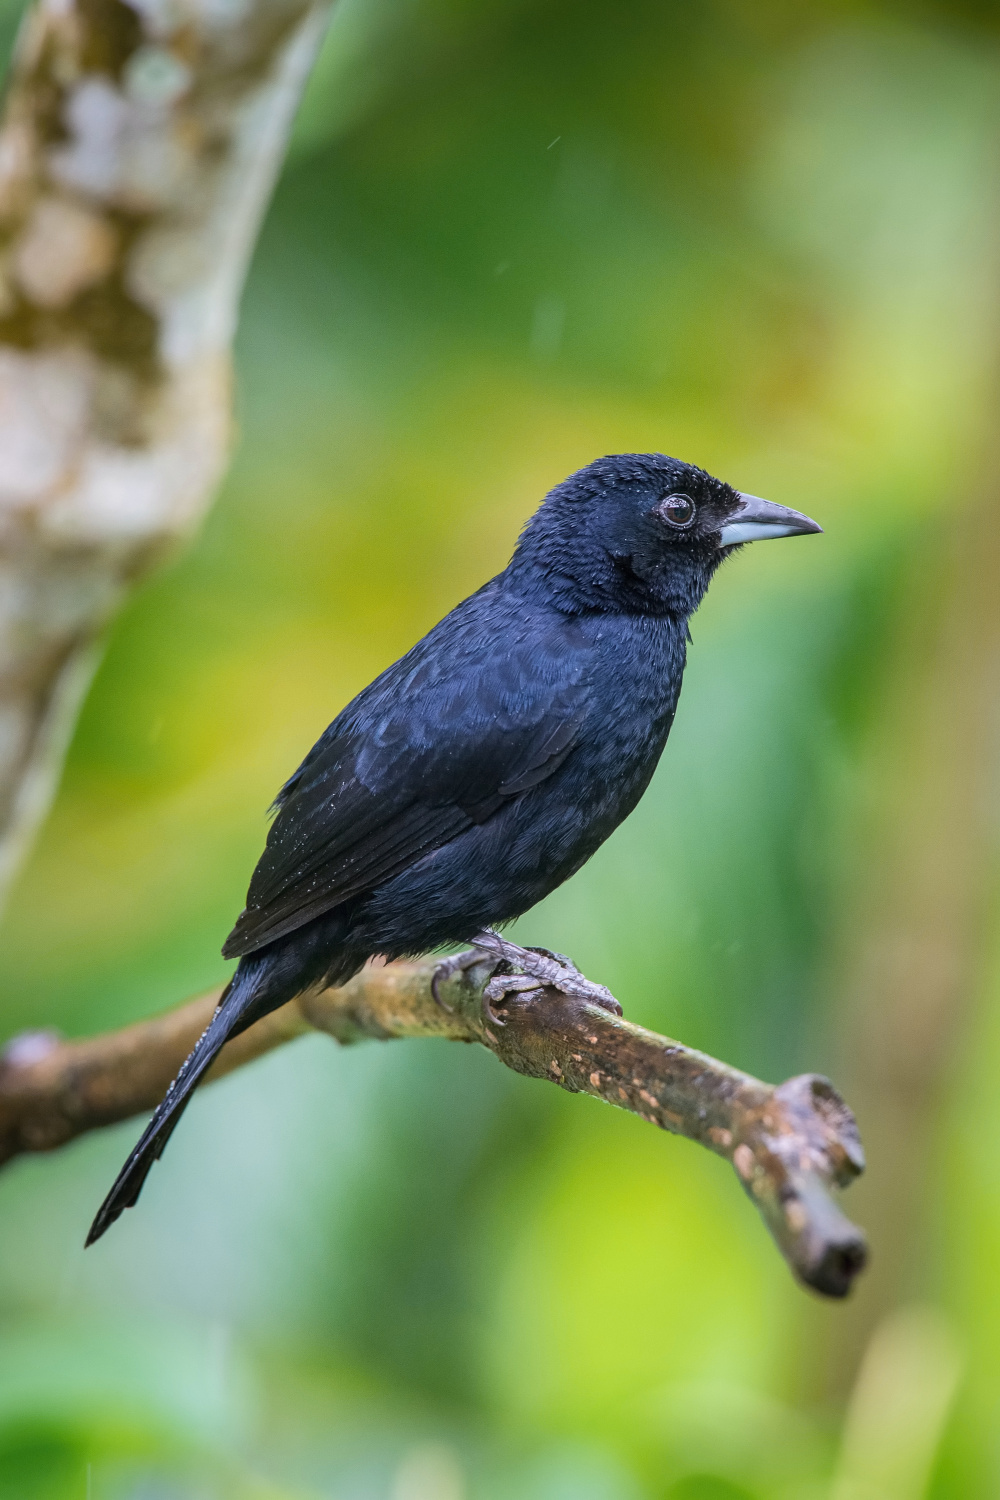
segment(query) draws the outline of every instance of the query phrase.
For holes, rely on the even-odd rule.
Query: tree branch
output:
[[[845,1186],[863,1170],[864,1158],[853,1114],[825,1078],[804,1074],[775,1087],[599,1008],[551,990],[511,996],[497,1013],[504,1024],[494,1027],[483,1017],[482,992],[497,965],[484,955],[483,962],[442,982],[440,1004],[432,994],[433,961],[369,965],[344,987],[307,993],[228,1043],[208,1077],[216,1077],[313,1028],[344,1043],[429,1035],[486,1045],[511,1070],[605,1100],[675,1134],[684,1135],[729,1160],[796,1277],[831,1298],[845,1296],[866,1260],[865,1236],[842,1214],[830,1190]],[[85,1132],[153,1108],[213,1013],[218,991],[161,1016],[93,1039],[63,1042],[54,1033],[34,1032],[15,1038],[0,1058],[0,1164],[26,1152],[50,1150]]]

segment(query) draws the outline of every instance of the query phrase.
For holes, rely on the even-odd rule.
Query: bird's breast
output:
[[[633,809],[648,785],[666,743],[676,709],[685,663],[686,634],[683,623],[665,619],[631,618],[605,623],[595,635],[588,711],[578,745],[558,774],[560,797],[573,806],[585,859]]]

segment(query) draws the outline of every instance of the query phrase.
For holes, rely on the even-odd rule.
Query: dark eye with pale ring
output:
[[[694,502],[689,496],[681,494],[667,496],[660,504],[658,508],[660,515],[672,526],[683,529],[691,526],[696,516],[696,507]]]

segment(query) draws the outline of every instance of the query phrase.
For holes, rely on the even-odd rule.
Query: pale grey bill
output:
[[[823,530],[815,521],[799,512],[752,495],[740,493],[741,508],[729,523],[722,528],[720,544],[724,547],[766,539],[779,538],[797,534],[819,533]]]

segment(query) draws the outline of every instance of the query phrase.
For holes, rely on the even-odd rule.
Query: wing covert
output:
[[[474,608],[484,591],[459,608],[358,696],[334,721],[277,796],[278,812],[250,885],[246,906],[222,950],[227,958],[251,952],[347,900],[386,881],[471,826],[492,816],[504,802],[540,784],[566,760],[576,742],[587,711],[589,652],[574,621],[550,612],[521,613],[508,631],[498,630],[495,616],[487,629]]]

